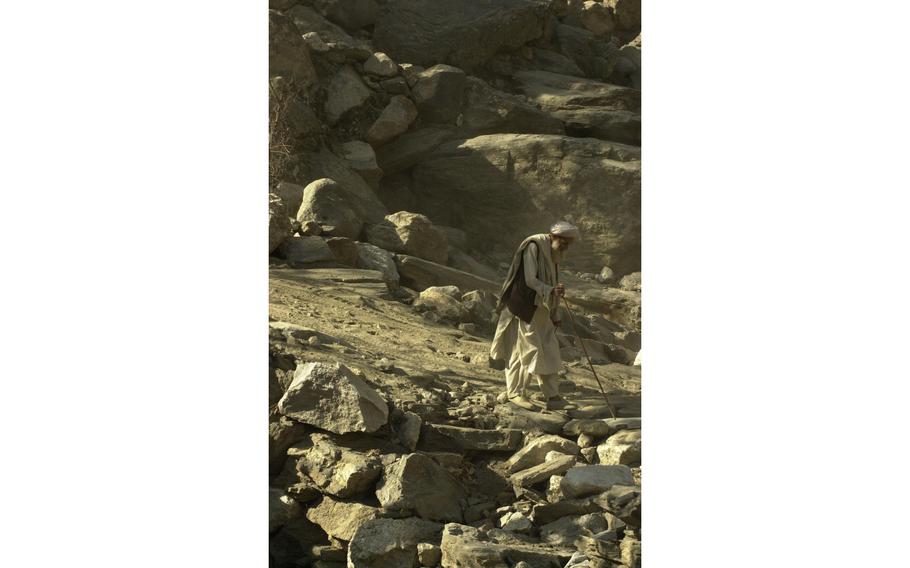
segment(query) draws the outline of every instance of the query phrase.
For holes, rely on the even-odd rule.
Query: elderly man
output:
[[[520,244],[514,256],[507,276],[501,290],[498,307],[501,311],[490,353],[493,359],[506,361],[506,393],[508,400],[518,407],[531,410],[537,408],[527,397],[530,375],[534,375],[545,397],[547,410],[568,410],[576,408],[564,400],[558,393],[558,375],[561,365],[561,358],[555,330],[558,298],[564,296],[564,286],[558,283],[558,265],[568,246],[580,237],[578,228],[562,220],[551,227],[549,233],[532,235]]]

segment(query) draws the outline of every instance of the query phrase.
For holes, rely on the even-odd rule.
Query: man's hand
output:
[[[555,291],[556,295],[560,297],[564,297],[565,293],[565,289],[563,284],[559,283],[561,284],[557,284],[554,288],[554,293]]]

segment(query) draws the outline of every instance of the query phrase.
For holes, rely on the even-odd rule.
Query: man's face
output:
[[[552,238],[552,243],[554,250],[559,250],[557,251],[563,252],[567,249],[572,242],[572,239],[567,238],[559,236],[553,235]]]

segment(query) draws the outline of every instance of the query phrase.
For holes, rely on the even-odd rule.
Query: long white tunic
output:
[[[530,323],[526,323],[510,312],[506,306],[502,309],[491,348],[491,358],[509,361],[513,349],[519,349],[524,355],[521,360],[529,362],[524,371],[531,374],[546,375],[558,373],[561,366],[561,359],[557,337],[548,306],[554,305],[553,289],[556,281],[548,283],[540,279],[537,244],[532,242],[527,247],[523,255],[523,262],[525,282],[545,301],[540,302]],[[547,250],[541,257],[543,262],[550,262],[548,274],[555,275],[556,269]]]

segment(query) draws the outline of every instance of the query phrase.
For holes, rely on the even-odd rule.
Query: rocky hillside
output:
[[[586,236],[567,261],[567,268],[597,274],[606,266],[617,278],[640,270],[640,10],[638,1],[474,0],[274,0],[270,1],[270,141],[271,191],[281,200],[288,217],[316,220],[325,227],[324,235],[349,238],[385,247],[381,237],[386,215],[403,211],[425,215],[437,228],[458,228],[458,236],[439,244],[435,261],[462,269],[473,260],[493,268],[510,258],[515,246],[524,236],[545,230],[555,219],[572,218]],[[270,252],[293,230],[279,220],[273,223]],[[319,179],[332,179],[337,191],[304,190]]]
[[[270,0],[270,273],[269,372],[270,566],[327,568],[640,566],[641,479],[640,367],[633,365],[641,343],[640,220],[640,10],[638,2],[521,0]],[[572,219],[584,232],[584,241],[571,249],[562,274],[576,317],[563,311],[559,338],[564,364],[560,389],[581,407],[568,413],[523,411],[501,402],[504,380],[500,363],[487,358],[494,324],[495,296],[516,243],[560,218]],[[611,404],[607,406],[583,353],[589,354]]]

